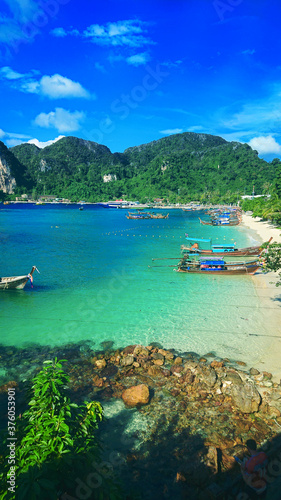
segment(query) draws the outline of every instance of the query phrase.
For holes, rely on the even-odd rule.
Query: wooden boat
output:
[[[4,277],[0,278],[0,289],[23,289],[26,284],[28,280],[30,280],[32,284],[33,280],[32,276],[37,266],[33,266],[29,274],[27,275],[22,276]]]
[[[199,217],[200,222],[202,225],[221,226],[226,226],[226,225],[230,226],[234,226],[239,225],[242,221],[242,217],[238,217],[237,219],[235,218],[232,219],[228,218],[224,218],[214,219],[211,221],[202,221]]]
[[[129,212],[127,216],[126,214],[127,219],[151,219],[151,214],[146,212],[138,213],[131,213]]]
[[[160,214],[153,214],[152,212],[151,217],[153,219],[167,219],[169,217],[169,213],[165,215],[158,213]]]
[[[126,214],[127,219],[167,219],[169,216],[169,214],[164,215],[162,214],[157,214],[148,212],[136,213],[138,214],[129,212],[127,216]]]
[[[177,271],[180,272],[195,273],[208,275],[212,274],[219,275],[237,275],[248,274],[252,275],[261,267],[261,263],[257,260],[249,262],[225,262],[225,260],[219,259],[210,259],[202,258],[196,261],[192,261],[184,258],[179,262]]]
[[[188,246],[182,245],[181,248],[182,252],[187,252],[191,254],[199,254],[203,256],[226,256],[230,254],[235,257],[260,255],[264,248],[263,246],[256,246],[241,248],[235,248],[235,244],[227,245],[212,245],[212,239],[203,239],[191,238],[186,235],[186,239],[194,245]],[[200,248],[200,244],[205,243],[210,245],[209,249]],[[272,238],[267,242],[267,247],[270,243]]]

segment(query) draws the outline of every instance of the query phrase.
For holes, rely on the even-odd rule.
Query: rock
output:
[[[202,356],[199,360],[199,362],[204,363],[208,362],[207,361],[207,359],[203,357]]]
[[[276,417],[280,418],[281,417],[281,413],[276,407],[272,406],[268,406],[267,413],[270,417]]]
[[[216,372],[213,368],[206,366],[202,366],[197,370],[196,379],[197,380],[205,384],[209,387],[213,387],[215,384],[217,380],[217,376]]]
[[[270,379],[268,380],[272,379],[272,374],[268,372],[264,371],[262,372],[264,376],[264,378]]]
[[[187,371],[183,376],[182,381],[186,383],[187,384],[192,384],[194,380],[195,376],[191,371]]]
[[[165,355],[165,358],[168,360],[172,360],[174,359],[174,355],[169,351],[167,351]]]
[[[243,385],[243,382],[240,376],[236,371],[232,370],[228,370],[224,379],[223,378],[223,382],[229,382],[236,385]]]
[[[246,363],[242,361],[236,361],[236,365],[237,364],[241,366],[246,366]]]
[[[246,382],[241,385],[232,385],[231,390],[231,396],[233,404],[243,413],[253,413],[258,411],[261,401],[261,397],[255,386],[251,382]]]
[[[153,362],[155,365],[162,366],[164,364],[164,360],[160,359],[154,359]]]
[[[139,368],[140,366],[141,365],[137,362],[134,362],[133,365],[134,367]]]
[[[260,373],[257,369],[253,368],[251,368],[249,372],[251,374],[249,375],[256,376],[254,375],[259,375]]]
[[[177,375],[176,374],[180,376],[181,372],[183,372],[184,368],[182,365],[173,365],[170,370],[171,371],[173,375]]]
[[[148,375],[153,376],[159,376],[163,375],[163,370],[159,367],[161,366],[153,365],[151,366],[149,366],[147,371]]]
[[[196,362],[191,360],[186,362],[185,361],[184,368],[184,372],[189,371],[194,371],[198,366],[198,362]]]
[[[125,390],[122,394],[122,398],[125,404],[130,407],[134,407],[138,405],[144,405],[148,403],[149,401],[149,390],[148,386],[144,384],[139,384],[141,385],[131,387]]]
[[[149,354],[149,350],[145,347],[141,345],[136,345],[138,346],[135,346],[133,353],[135,357],[148,357],[150,353]]]
[[[96,374],[93,378],[93,385],[96,387],[102,387],[104,384],[104,382],[102,378],[101,378],[97,375]]]
[[[159,360],[163,361],[164,364],[164,359],[165,359],[163,355],[161,353],[157,352],[158,353],[153,353],[151,357],[155,360]]]
[[[123,355],[132,354],[133,354],[134,350],[136,346],[137,345],[130,345],[126,347],[125,348],[123,351]]]
[[[181,357],[176,357],[174,361],[174,364],[177,365],[181,365],[183,360],[182,359]]]
[[[269,380],[264,380],[266,381],[262,381],[260,384],[261,387],[272,387],[273,385],[273,383]]]
[[[217,361],[215,360],[211,362],[210,366],[213,368],[220,368],[224,366],[224,362],[222,361]]]
[[[129,354],[127,355],[120,360],[120,365],[123,366],[129,366],[133,364],[134,360],[134,356],[131,354]]]
[[[96,364],[97,368],[102,369],[106,367],[106,363],[105,359],[99,359],[95,361],[95,366]]]
[[[100,376],[103,377],[110,378],[114,376],[118,373],[118,368],[113,364],[109,364],[101,371]]]

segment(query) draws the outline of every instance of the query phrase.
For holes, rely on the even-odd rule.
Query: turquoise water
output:
[[[115,348],[137,343],[148,345],[152,342],[160,342],[163,346],[184,352],[193,351],[203,355],[211,351],[218,356],[244,360],[252,364],[260,360],[265,346],[266,338],[252,336],[258,330],[268,334],[269,328],[265,311],[256,293],[251,276],[206,276],[175,273],[172,266],[177,260],[161,260],[152,262],[151,258],[180,257],[180,245],[185,243],[185,232],[194,237],[206,238],[211,237],[214,243],[236,241],[238,246],[247,246],[256,243],[241,227],[211,227],[199,225],[198,215],[202,217],[202,212],[184,212],[180,210],[171,210],[168,220],[129,220],[125,217],[126,211],[85,206],[80,212],[77,205],[36,206],[32,205],[10,205],[0,210],[0,247],[1,251],[0,276],[27,274],[35,264],[41,273],[34,273],[34,288],[28,283],[23,291],[2,291],[0,295],[0,342],[5,346],[23,347],[31,343],[52,346],[87,340],[94,346],[100,347],[101,342],[113,341]],[[154,265],[162,267],[148,267]]]

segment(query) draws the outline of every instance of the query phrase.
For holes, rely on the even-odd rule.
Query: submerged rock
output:
[[[144,384],[139,384],[141,385],[131,387],[125,390],[122,394],[122,398],[125,404],[130,407],[134,407],[138,405],[144,405],[148,403],[149,401],[149,390],[148,386]]]

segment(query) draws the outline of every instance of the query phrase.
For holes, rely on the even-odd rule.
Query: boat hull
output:
[[[257,247],[241,249],[231,251],[221,252],[214,252],[211,250],[203,250],[182,246],[181,250],[185,252],[196,254],[199,254],[203,256],[214,256],[212,257],[221,256],[229,256],[233,257],[246,256],[258,256],[262,250],[260,247]]]
[[[260,267],[260,265],[254,265],[252,266],[238,266],[230,269],[214,270],[207,269],[209,270],[203,270],[195,268],[190,267],[189,269],[187,268],[180,268],[177,270],[178,272],[193,273],[207,275],[239,275],[248,274],[253,275]]]
[[[32,282],[32,275],[34,272],[37,266],[33,266],[29,274],[27,275],[20,276],[6,277],[1,277],[0,280],[0,290],[15,289],[23,289],[28,281],[31,280]]]
[[[0,289],[23,289],[29,279],[29,277],[27,276],[21,276],[23,277],[19,277],[1,278],[0,285]]]

